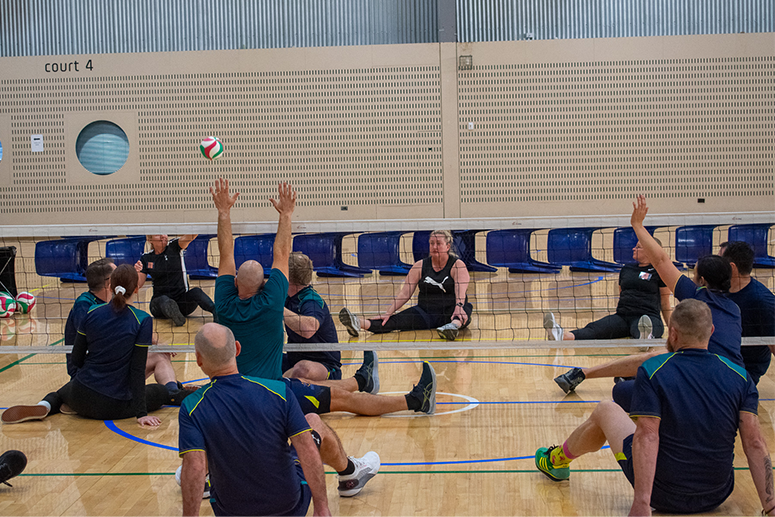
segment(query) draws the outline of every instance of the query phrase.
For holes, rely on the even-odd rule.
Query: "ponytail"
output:
[[[127,305],[127,301],[134,294],[138,281],[138,275],[134,267],[128,264],[122,264],[115,269],[111,275],[110,280],[110,286],[113,296],[111,303],[115,311],[123,310]]]

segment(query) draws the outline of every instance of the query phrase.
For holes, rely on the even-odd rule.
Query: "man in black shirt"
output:
[[[153,294],[150,304],[150,312],[155,318],[164,319],[171,319],[176,326],[181,326],[186,323],[185,316],[190,314],[199,306],[205,311],[212,313],[214,309],[213,301],[199,288],[190,288],[185,267],[184,254],[185,250],[197,235],[193,234],[169,241],[167,235],[149,235],[148,240],[152,247],[152,251],[145,253],[135,265],[139,278],[138,288],[143,287],[148,274],[153,281]]]

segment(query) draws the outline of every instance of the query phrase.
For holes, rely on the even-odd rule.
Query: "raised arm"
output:
[[[330,515],[328,504],[325,478],[322,461],[320,455],[310,432],[303,432],[291,437],[291,442],[297,453],[307,482],[311,492],[313,503],[313,515],[325,516]]]
[[[739,428],[740,436],[752,478],[764,510],[767,515],[775,515],[775,494],[773,487],[773,469],[767,446],[761,432],[757,415],[756,414],[740,411]]]
[[[652,265],[656,269],[665,285],[669,288],[671,292],[675,292],[675,287],[681,275],[680,271],[677,269],[668,255],[644,227],[643,222],[648,211],[644,195],[639,195],[633,203],[633,212],[631,218],[631,224]]]
[[[188,246],[198,235],[199,234],[186,234],[188,235],[184,235],[178,239],[178,243],[180,247],[180,248],[185,250]]]
[[[637,422],[637,427],[633,437],[632,448],[634,476],[634,500],[629,515],[651,515],[651,508],[650,503],[656,468],[656,464],[659,446],[659,432],[660,420],[657,418],[640,416]]]
[[[218,226],[217,235],[220,257],[218,275],[236,275],[236,268],[234,256],[234,243],[230,215],[230,210],[237,200],[239,193],[230,194],[228,180],[219,178],[210,190],[216,208],[218,212]]]
[[[272,268],[280,270],[288,279],[289,274],[288,261],[291,250],[292,237],[291,228],[291,218],[295,208],[296,194],[289,183],[281,183],[278,187],[278,201],[270,197],[270,201],[279,214],[279,218],[278,227],[274,243]]]
[[[666,287],[663,287],[659,289],[660,295],[661,310],[663,318],[665,322],[666,328],[669,324],[670,318],[672,314],[673,310],[671,303],[671,293],[670,289]]]
[[[453,319],[456,315],[464,325],[468,318],[468,316],[462,307],[465,304],[467,288],[470,281],[470,275],[463,261],[458,259],[453,266],[451,271],[451,275],[455,282],[455,291],[456,305],[452,317]]]

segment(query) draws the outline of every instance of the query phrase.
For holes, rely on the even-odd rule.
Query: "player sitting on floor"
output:
[[[667,323],[672,309],[670,303],[670,292],[651,263],[639,241],[633,249],[633,259],[637,261],[637,265],[626,264],[621,270],[619,276],[619,298],[616,313],[589,323],[584,328],[571,331],[564,330],[557,322],[553,313],[545,313],[544,326],[549,340],[578,340],[611,339],[630,337],[637,339],[661,338],[664,329],[660,312]]]
[[[230,212],[240,193],[230,194],[227,180],[219,179],[210,190],[218,213],[218,241],[220,258],[215,290],[215,302],[218,322],[228,327],[242,345],[242,352],[237,358],[238,369],[242,374],[277,380],[283,379],[281,366],[284,335],[284,306],[288,291],[289,259],[291,247],[291,216],[294,210],[296,194],[288,184],[280,184],[278,200],[269,199],[279,214],[278,230],[274,241],[272,270],[268,280],[264,283],[263,267],[255,261],[245,261],[236,272]],[[324,413],[330,411],[346,411],[371,416],[408,409],[429,414],[435,412],[436,375],[429,363],[424,363],[420,381],[409,394],[401,396],[380,396],[370,393],[379,389],[376,374],[376,355],[367,356],[364,364],[353,379],[317,381],[320,385],[314,385],[295,379],[284,378],[298,399],[304,413]],[[354,393],[355,388],[369,393]]]
[[[339,313],[339,320],[347,329],[351,336],[358,337],[361,329],[376,333],[406,330],[422,330],[436,328],[438,334],[442,339],[453,340],[457,337],[460,328],[469,326],[473,307],[468,301],[466,293],[470,278],[464,262],[451,253],[452,236],[449,231],[436,230],[431,233],[429,240],[430,256],[415,263],[410,270],[398,295],[383,315],[370,319],[360,318],[345,307]],[[412,296],[419,287],[418,304],[403,311],[396,313]]]
[[[562,445],[538,449],[535,458],[536,467],[553,481],[569,479],[571,461],[584,454],[599,450],[607,442],[626,477],[635,489],[630,515],[650,515],[652,507],[661,512],[682,514],[712,511],[728,498],[734,487],[734,458],[735,440],[738,429],[753,481],[766,514],[771,515],[775,512],[775,501],[771,460],[757,420],[758,393],[750,377],[743,368],[724,357],[708,352],[708,341],[713,329],[711,311],[703,301],[687,299],[677,305],[668,326],[667,353],[652,357],[638,368],[630,416],[614,402],[599,403],[587,421],[578,427]]]
[[[181,475],[184,515],[199,515],[203,487],[208,468],[212,484],[211,503],[215,515],[306,515],[312,498],[315,515],[329,515],[325,479],[321,460],[337,470],[339,477],[339,495],[354,496],[362,490],[366,482],[377,474],[380,466],[379,456],[373,451],[359,459],[348,457],[334,431],[314,415],[303,416],[295,399],[282,382],[246,376],[239,373],[236,361],[242,347],[228,328],[214,323],[204,325],[195,338],[196,362],[211,379],[209,384],[184,402],[179,413],[179,450],[183,460]]]
[[[64,335],[65,346],[74,346],[77,332],[90,309],[112,299],[112,292],[110,288],[110,276],[116,267],[111,258],[103,258],[91,263],[87,268],[85,274],[89,290],[78,296],[67,318]],[[183,395],[178,390],[187,390],[176,379],[175,373],[171,361],[172,354],[166,353],[149,353],[146,362],[145,373],[146,379],[152,375],[157,383],[166,386],[172,399]],[[66,354],[67,371],[72,379],[78,370],[72,363],[71,354]],[[63,412],[69,412],[65,407]]]
[[[100,420],[109,420],[136,417],[140,425],[158,426],[161,420],[146,413],[159,409],[164,404],[179,405],[188,392],[181,390],[179,398],[171,398],[166,387],[159,384],[145,384],[145,369],[148,348],[152,340],[152,319],[150,315],[129,305],[137,289],[137,273],[132,266],[125,264],[115,269],[111,275],[110,285],[114,295],[111,302],[93,307],[88,313],[78,331],[72,354],[72,361],[77,370],[74,378],[59,390],[48,394],[37,406],[14,406],[5,411],[0,418],[5,424],[42,419],[49,415],[58,413],[63,402],[79,415]]]
[[[148,240],[152,247],[151,251],[142,255],[140,259],[135,265],[139,279],[139,287],[142,288],[149,274],[153,282],[153,295],[149,306],[151,314],[157,319],[170,319],[177,326],[183,326],[186,322],[185,316],[189,315],[199,306],[205,311],[213,313],[213,301],[198,287],[190,288],[185,267],[184,253],[189,245],[198,235],[193,234],[169,241],[167,235],[148,235]]]
[[[710,337],[709,352],[721,355],[731,360],[736,364],[743,366],[741,351],[741,325],[740,310],[726,295],[730,286],[731,268],[727,260],[716,255],[712,255],[700,258],[695,267],[694,281],[681,274],[667,254],[642,225],[648,210],[644,196],[638,196],[634,206],[631,223],[640,242],[663,281],[679,300],[694,298],[704,301],[710,308],[716,330]],[[630,377],[635,375],[639,366],[647,359],[662,352],[657,351],[629,356],[605,364],[583,369],[575,368],[555,378],[555,382],[567,393],[574,390],[585,378],[620,377]],[[633,381],[623,381],[614,386],[614,399],[627,410],[633,387]]]
[[[732,272],[731,284],[728,297],[740,307],[742,328],[742,337],[760,337],[775,336],[775,295],[763,284],[751,276],[754,262],[754,252],[750,245],[744,242],[736,242],[722,243],[720,255],[729,260]],[[745,367],[756,384],[766,372],[770,364],[771,354],[775,352],[775,345],[743,346],[741,351]]]

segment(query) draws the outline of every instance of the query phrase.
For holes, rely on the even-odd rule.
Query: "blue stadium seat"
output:
[[[775,257],[768,255],[768,245],[769,231],[772,224],[751,224],[730,226],[728,232],[728,241],[743,241],[749,244],[754,250],[754,267],[769,268],[775,268]]]
[[[488,272],[495,272],[497,269],[489,265],[476,261],[475,239],[476,233],[484,230],[452,230],[453,240],[451,251],[464,262],[469,271]],[[414,233],[412,244],[413,254],[415,262],[423,259],[429,256],[429,238],[432,231],[418,231]]]
[[[486,243],[487,262],[491,265],[501,267],[508,267],[510,273],[558,273],[563,267],[535,260],[531,257],[530,248],[530,238],[535,229],[510,229],[504,230],[491,231],[487,234]]]
[[[35,256],[35,264],[37,275],[57,277],[64,282],[86,282],[85,272],[89,262],[88,251],[88,244],[93,241],[113,237],[111,236],[87,236],[83,237],[68,237],[58,240],[40,241],[36,243]]]
[[[345,264],[342,259],[342,241],[347,232],[325,232],[327,233],[303,234],[295,236],[293,242],[293,250],[304,253],[312,260],[314,270],[319,276],[352,277],[359,277],[372,272],[372,270]]]
[[[397,231],[392,232],[364,233],[358,237],[358,263],[359,267],[372,270],[377,270],[383,275],[406,275],[413,265],[402,262],[400,255],[400,243],[401,237],[405,232]]]
[[[608,262],[597,259],[592,256],[591,242],[593,233],[601,228],[557,228],[549,231],[547,248],[549,262],[556,265],[568,265],[572,271],[605,272],[616,272],[622,267],[618,264]]]
[[[208,255],[208,249],[210,241],[216,235],[198,235],[194,240],[190,242],[185,252],[184,257],[187,272],[190,278],[201,279],[209,279],[218,277],[218,269],[209,264]]]
[[[633,249],[637,243],[638,239],[632,227],[623,227],[614,230],[613,241],[614,261],[620,264],[629,264],[633,265],[637,263],[632,257]],[[652,236],[657,227],[650,226],[645,228]]]
[[[123,264],[127,264],[134,265],[141,257],[145,250],[146,236],[137,236],[111,240],[106,243],[106,257],[111,258],[117,266]]]
[[[693,268],[699,258],[713,253],[713,233],[716,225],[694,225],[680,227],[676,229],[676,245],[675,256],[676,260],[685,264],[689,267]]]
[[[234,242],[234,253],[236,266],[238,270],[240,265],[248,260],[255,260],[261,264],[264,270],[265,275],[270,274],[273,261],[273,250],[275,234],[246,235],[237,237]]]

